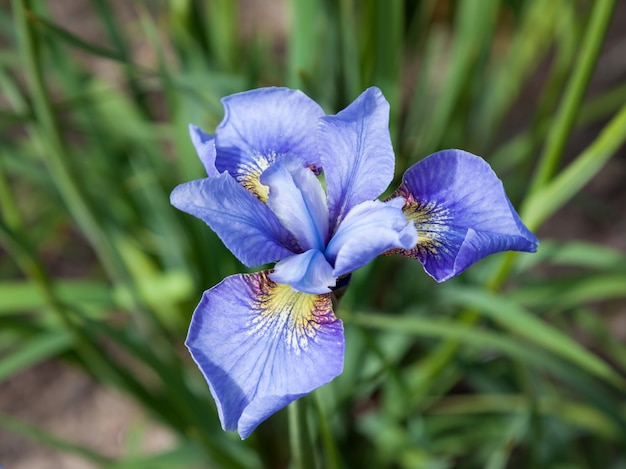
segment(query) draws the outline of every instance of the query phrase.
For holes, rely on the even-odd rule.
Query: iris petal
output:
[[[389,202],[373,201],[366,201],[353,208],[341,223],[327,247],[326,254],[327,259],[334,265],[333,275],[337,277],[351,272],[370,262],[376,257],[393,248],[410,249],[414,247],[417,241],[417,233],[413,224],[407,221],[402,211],[403,201],[400,197]]]
[[[320,156],[326,180],[331,221],[331,228],[349,212],[351,208],[364,201],[376,199],[387,187],[393,178],[394,166],[394,155],[388,127],[390,106],[378,88],[369,88],[345,109],[336,115],[323,117],[318,130]]]
[[[506,250],[535,252],[539,241],[524,225],[507,197],[501,182],[488,164],[481,157],[459,150],[444,150],[431,155],[408,169],[403,178],[403,183],[394,195],[402,195],[406,201],[403,209],[407,217],[413,221],[418,231],[418,243],[415,248],[402,254],[419,259],[428,274],[439,282],[447,280],[459,274],[474,263],[490,254]]]
[[[189,128],[190,137],[200,159],[204,166],[208,176],[211,177],[215,176],[219,174],[215,166],[216,155],[215,140],[214,135],[207,134],[198,127],[190,123]]]
[[[326,202],[326,195],[318,179],[310,169],[305,167],[302,161],[297,158],[285,157],[268,168],[261,177],[261,182],[269,187],[269,195],[266,202],[280,221],[295,237],[303,250],[316,249],[323,250],[328,234],[328,210]]]
[[[225,430],[237,430],[242,438],[246,438],[262,421],[294,400],[327,383],[342,372],[344,349],[343,326],[332,312],[330,294],[310,295],[293,291],[288,285],[277,284],[269,279],[266,271],[255,274],[242,274],[229,277],[205,293],[193,316],[186,344],[206,379],[216,402],[220,419]]]
[[[336,279],[333,275],[333,268],[326,259],[323,253],[316,249],[312,249],[303,253],[294,255],[281,260],[274,266],[274,272],[270,274],[270,278],[277,283],[288,284],[293,288],[301,292],[314,294],[331,293],[330,287],[334,287],[336,283]]]
[[[201,219],[211,227],[224,243],[242,263],[249,267],[257,266],[278,260],[297,252],[297,246],[292,236],[282,225],[270,209],[242,187],[226,172],[212,178],[207,178],[182,184],[175,188],[171,195],[171,203],[176,207]]]
[[[268,166],[282,156],[289,154],[298,156],[308,165],[319,166],[315,135],[319,118],[325,114],[320,106],[301,92],[282,88],[264,88],[228,96],[222,100],[225,110],[225,117],[216,130],[216,144],[218,155],[216,166],[219,172],[227,171],[241,184],[262,200],[267,197],[267,190],[259,181],[259,177]]]

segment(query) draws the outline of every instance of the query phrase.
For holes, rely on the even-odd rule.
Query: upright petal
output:
[[[280,221],[297,239],[302,250],[316,249],[323,250],[328,236],[328,211],[325,193],[319,181],[312,171],[304,165],[300,159],[288,156],[278,161],[265,171],[260,179],[262,183],[269,187],[269,195],[266,203],[275,214]]]
[[[211,227],[225,244],[242,263],[249,267],[257,266],[284,258],[298,252],[296,243],[291,234],[284,228],[271,210],[263,203],[243,188],[226,172],[215,177],[197,180],[182,184],[175,188],[171,195],[171,203],[176,207],[201,219]]]
[[[267,196],[267,188],[259,182],[259,177],[264,170],[279,157],[290,154],[299,156],[308,165],[319,166],[315,136],[318,120],[324,113],[320,106],[301,92],[284,88],[264,88],[228,96],[222,100],[225,110],[225,117],[216,130],[216,144],[218,155],[216,166],[220,172],[227,171],[241,184],[264,201]]]
[[[387,187],[393,178],[394,166],[394,155],[388,127],[389,115],[389,105],[378,88],[369,88],[345,109],[336,115],[323,117],[318,130],[320,157],[326,180],[331,221],[331,228],[335,227],[337,222],[347,215],[351,208],[364,201],[376,199]]]
[[[354,207],[342,221],[326,249],[326,257],[334,266],[333,276],[337,277],[347,274],[365,265],[381,254],[393,248],[406,250],[414,247],[417,241],[417,233],[413,224],[407,221],[402,211],[403,201],[400,197],[385,203],[377,200],[364,202]]]
[[[535,252],[539,241],[524,225],[507,197],[501,182],[488,164],[482,158],[461,150],[444,150],[431,155],[408,169],[403,178],[403,183],[395,194],[405,197],[404,214],[413,221],[418,231],[418,242],[415,248],[402,254],[419,259],[428,274],[441,283],[459,274],[474,263],[492,253],[507,250]]]
[[[190,123],[189,128],[190,137],[200,159],[204,166],[208,176],[211,177],[215,176],[219,174],[215,166],[216,155],[215,140],[214,135],[207,134],[198,127]]]
[[[331,306],[330,294],[310,295],[293,291],[288,285],[276,284],[269,279],[266,271],[255,274],[242,274],[229,277],[205,293],[194,313],[186,343],[194,359],[205,376],[217,405],[219,416],[225,430],[237,430],[242,438],[246,438],[262,421],[294,400],[327,383],[342,372],[344,349],[343,325],[334,315]]]

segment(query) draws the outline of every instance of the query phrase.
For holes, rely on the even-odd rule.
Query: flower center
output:
[[[261,176],[259,181],[269,187],[269,193],[266,203],[284,226],[294,235],[303,251],[314,249],[324,252],[328,237],[328,229],[329,217],[326,196],[321,184],[313,172],[297,157],[286,156],[273,163]]]

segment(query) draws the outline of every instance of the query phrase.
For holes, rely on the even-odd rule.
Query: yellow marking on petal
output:
[[[246,163],[240,163],[238,167],[238,172],[240,175],[238,178],[238,182],[245,188],[254,194],[260,200],[265,203],[269,195],[269,187],[260,182],[260,178],[262,174],[277,158],[277,154],[273,152],[267,155],[258,155],[254,162]]]
[[[450,223],[452,219],[449,209],[443,207],[435,202],[424,203],[416,200],[410,192],[401,186],[390,198],[401,196],[406,200],[402,210],[407,220],[413,221],[418,233],[418,241],[415,248],[408,250],[399,250],[395,249],[388,251],[388,254],[394,254],[398,253],[417,258],[419,254],[426,255],[426,254],[435,255],[440,254],[448,249],[445,243],[445,235],[450,229]]]
[[[258,275],[258,283],[255,287],[256,295],[253,307],[258,313],[251,320],[250,333],[256,334],[269,335],[273,338],[283,335],[288,347],[297,354],[307,349],[310,341],[315,339],[318,332],[324,324],[335,320],[331,303],[330,294],[314,295],[295,291],[288,285],[274,283],[264,272]]]
[[[404,205],[403,211],[408,220],[412,220],[418,232],[418,242],[416,248],[427,251],[433,254],[437,254],[444,245],[442,242],[442,235],[449,230],[448,222],[450,218],[448,210],[442,208],[433,202],[425,204],[418,202],[415,202]]]
[[[270,164],[266,161],[261,159],[259,166],[249,171],[243,176],[240,177],[239,181],[241,185],[252,193],[263,202],[266,202],[269,195],[269,187],[260,182],[260,177],[263,172]]]
[[[260,182],[260,178],[262,174],[270,165],[274,163],[279,155],[272,151],[269,155],[259,156],[252,163],[239,163],[237,170],[239,175],[236,180],[245,188],[254,194],[260,200],[265,203],[269,196],[269,186],[265,185]],[[308,166],[316,176],[320,175],[321,170],[312,164]],[[321,183],[325,189],[325,182],[322,177]]]

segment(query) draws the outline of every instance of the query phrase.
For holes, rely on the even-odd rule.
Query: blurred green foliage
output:
[[[297,0],[281,2],[285,17],[273,33],[241,28],[240,18],[251,2],[175,0],[169,2],[84,0],[81,19],[97,31],[95,38],[77,32],[63,19],[63,2],[13,0],[10,10],[0,10],[0,106],[0,249],[0,327],[0,381],[55,357],[85,372],[103,386],[118,388],[177,436],[177,445],[158,455],[129,454],[115,459],[7,415],[0,415],[0,427],[63,451],[71,452],[105,468],[458,468],[626,468],[625,348],[600,312],[607,303],[625,309],[626,254],[598,242],[543,239],[537,255],[502,254],[488,259],[446,285],[437,285],[411,260],[383,258],[356,273],[338,312],[346,326],[347,350],[344,374],[299,402],[304,420],[298,433],[282,411],[261,426],[248,441],[222,431],[207,386],[182,346],[189,318],[202,291],[242,268],[205,225],[169,206],[169,191],[178,184],[203,175],[186,131],[190,121],[210,132],[221,119],[220,97],[259,86],[282,85],[301,89],[333,114],[371,85],[380,86],[391,105],[391,129],[397,156],[397,176],[415,161],[440,148],[459,147],[484,156],[498,172],[525,222],[534,230],[569,203],[618,151],[626,138],[626,83],[612,83],[590,99],[586,94],[614,8],[614,1],[526,0],[401,1]],[[574,133],[592,135],[581,149],[566,151]],[[624,54],[613,67],[626,77]]]

